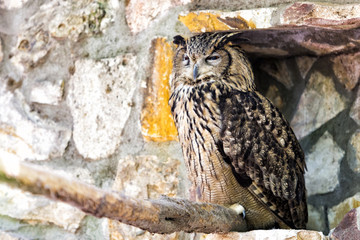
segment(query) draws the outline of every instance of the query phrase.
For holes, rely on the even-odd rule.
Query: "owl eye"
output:
[[[221,57],[220,54],[219,54],[215,52],[216,53],[211,54],[210,56],[206,58],[206,62],[209,64],[214,65],[220,62]]]
[[[190,62],[190,60],[187,54],[184,54],[182,62],[184,66],[189,66]]]

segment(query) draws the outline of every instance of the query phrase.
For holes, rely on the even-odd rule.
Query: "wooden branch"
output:
[[[320,56],[332,54],[336,54],[354,52],[360,51],[360,19],[356,19],[349,25],[341,25],[321,27],[317,26],[284,26],[277,28],[246,30],[241,30],[242,33],[240,37],[250,40],[245,43],[242,38],[238,44],[252,57],[282,57],[302,55],[307,55]]]
[[[0,181],[32,193],[46,196],[54,200],[62,201],[72,205],[87,213],[100,218],[105,217],[123,222],[124,223],[135,226],[153,233],[170,233],[179,231],[211,233],[215,232],[246,231],[246,221],[233,210],[219,205],[202,203],[195,203],[187,200],[164,197],[158,200],[143,200],[127,197],[116,192],[109,192],[84,183],[51,173],[37,166],[17,161],[7,161],[0,158]]]

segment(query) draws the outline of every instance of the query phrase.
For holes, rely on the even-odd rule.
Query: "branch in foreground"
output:
[[[17,161],[0,159],[0,181],[32,193],[46,196],[54,200],[59,200],[65,202],[74,206],[89,214],[99,217],[105,217],[138,227],[153,233],[170,233],[179,231],[211,233],[218,232],[241,231],[247,231],[246,221],[233,210],[219,205],[203,203],[195,203],[187,200],[164,197],[158,200],[141,200],[127,197],[118,193],[105,191],[78,181],[54,174],[49,174],[49,172],[39,167]]]

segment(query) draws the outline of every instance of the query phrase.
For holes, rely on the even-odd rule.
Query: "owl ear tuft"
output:
[[[186,41],[185,40],[181,35],[178,35],[174,37],[173,43],[177,45],[185,46]]]

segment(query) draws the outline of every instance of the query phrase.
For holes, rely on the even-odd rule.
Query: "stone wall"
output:
[[[48,167],[49,174],[56,172],[108,190],[113,189],[138,198],[156,198],[163,194],[173,197],[188,197],[188,184],[176,132],[167,103],[169,95],[168,81],[172,65],[172,37],[178,34],[189,36],[193,32],[233,29],[265,28],[288,24],[309,25],[320,21],[344,24],[360,17],[360,5],[355,1],[329,0],[322,4],[289,4],[293,1],[280,0],[262,1],[255,0],[229,1],[164,0],[148,1],[135,0],[119,1],[114,0],[102,1],[83,0],[79,1],[14,1],[0,0],[0,158],[10,161],[17,159]],[[356,52],[322,57],[310,56],[297,56],[280,59],[258,57],[251,59],[257,81],[258,89],[278,106],[289,120],[306,154],[307,167],[306,180],[309,208],[309,229],[327,232],[338,224],[347,211],[360,205],[360,139],[360,90],[358,85],[360,73],[360,54]],[[106,219],[97,219],[62,203],[53,202],[45,198],[0,185],[0,235],[3,239],[189,239],[192,235],[177,233],[165,236],[150,234],[141,230]]]

